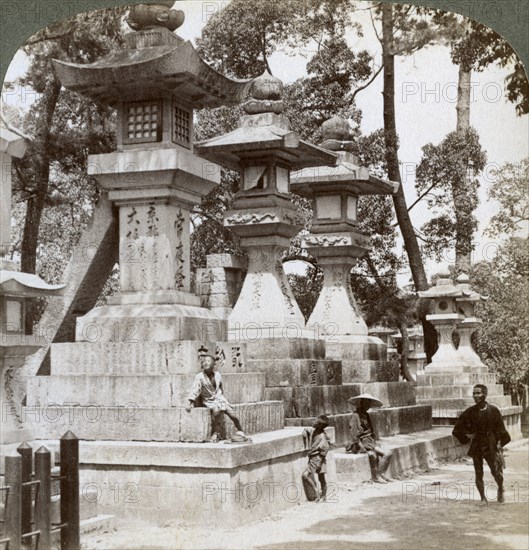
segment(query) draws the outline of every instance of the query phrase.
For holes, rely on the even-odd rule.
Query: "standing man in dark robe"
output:
[[[463,412],[457,421],[452,434],[463,444],[471,442],[468,454],[473,460],[475,472],[475,481],[482,503],[487,503],[483,478],[483,460],[486,461],[498,486],[497,495],[497,502],[504,503],[503,470],[504,463],[502,447],[510,442],[511,438],[505,427],[501,413],[498,408],[486,401],[488,390],[485,385],[479,384],[473,387],[473,397],[476,404],[470,407]]]

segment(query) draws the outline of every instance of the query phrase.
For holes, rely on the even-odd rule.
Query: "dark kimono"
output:
[[[510,442],[511,438],[505,427],[501,413],[498,408],[488,403],[485,410],[481,410],[477,404],[466,409],[461,415],[457,421],[452,433],[462,444],[466,444],[470,439],[467,434],[475,434],[467,454],[472,458],[496,457],[498,441],[503,446]]]

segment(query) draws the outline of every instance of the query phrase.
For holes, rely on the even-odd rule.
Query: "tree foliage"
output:
[[[471,127],[466,133],[452,132],[438,145],[428,144],[423,147],[423,156],[416,172],[416,185],[418,193],[427,197],[427,204],[435,216],[420,228],[427,238],[423,250],[440,261],[445,250],[453,246],[456,248],[456,256],[468,255],[471,251],[473,235],[477,228],[477,220],[474,213],[478,205],[479,175],[485,166],[486,156],[481,147],[477,133]]]
[[[494,173],[494,181],[488,190],[488,199],[499,201],[500,210],[491,220],[487,232],[494,237],[503,233],[514,234],[525,226],[526,231],[529,220],[529,158],[525,158],[519,163],[507,163]]]

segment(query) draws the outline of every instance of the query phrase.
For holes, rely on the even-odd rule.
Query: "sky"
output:
[[[415,168],[421,158],[421,148],[428,143],[438,144],[456,126],[457,67],[451,63],[449,49],[441,46],[432,46],[421,50],[412,56],[397,58],[395,66],[397,131],[400,139],[399,155],[404,189],[408,204],[415,200]],[[510,70],[491,66],[481,73],[474,72],[472,77],[471,124],[478,132],[483,149],[487,152],[487,166],[481,179],[480,204],[476,213],[480,223],[473,260],[491,259],[498,244],[482,234],[491,217],[498,209],[498,205],[487,199],[487,188],[495,179],[494,169],[506,162],[516,163],[529,155],[529,116],[516,117],[514,105],[506,100],[504,92],[505,78]],[[360,130],[366,134],[383,127],[382,90],[382,73],[368,88],[357,95],[357,105],[364,112]],[[178,8],[185,12],[186,20],[177,33],[185,39],[193,40],[200,35],[201,29],[214,12],[225,7],[227,2],[178,2]],[[306,75],[307,57],[289,55],[278,51],[269,60],[273,74],[288,83]],[[375,62],[380,63],[380,47],[372,26],[368,11],[364,9],[354,16],[362,25],[364,36],[360,38],[352,34],[348,38],[350,45],[370,51],[375,57]],[[413,225],[418,228],[431,217],[424,200],[411,210]],[[24,72],[26,64],[25,56],[18,52],[8,70],[6,80],[12,80]],[[16,104],[31,101],[31,92],[17,90],[9,95],[4,93],[2,100]],[[429,260],[425,265],[430,276],[439,271],[439,266]],[[399,284],[407,284],[410,272],[404,271],[399,274]],[[445,259],[443,266],[453,263],[454,257],[452,252]],[[298,271],[299,267],[287,266],[286,271]],[[305,53],[310,55],[311,51],[309,46]]]

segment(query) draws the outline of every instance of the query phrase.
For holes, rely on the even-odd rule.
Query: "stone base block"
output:
[[[434,416],[442,416],[444,411],[448,411],[457,410],[461,411],[475,404],[472,397],[451,398],[439,398],[438,397],[425,399],[417,398],[417,402],[431,405]],[[488,402],[500,408],[512,406],[511,396],[507,395],[495,395],[488,398]]]
[[[459,398],[472,399],[473,384],[468,384],[466,385],[446,385],[424,386],[426,385],[417,386],[417,399],[423,401],[427,401],[430,399],[457,399]],[[503,385],[499,384],[488,384],[488,401],[493,402],[498,398],[503,398]]]
[[[259,360],[282,359],[288,358],[293,359],[325,359],[325,341],[316,339],[304,338],[264,338],[253,341],[247,341],[243,343],[246,348],[247,360]],[[237,342],[229,342],[233,345],[237,345]]]
[[[397,478],[411,475],[416,472],[424,471],[437,466],[440,461],[453,460],[465,456],[469,446],[460,445],[456,439],[452,437],[450,429],[440,428],[434,428],[425,431],[385,438],[380,441],[382,447],[392,451],[393,455],[389,471],[390,476]],[[336,450],[334,454],[338,481],[346,481],[359,483],[371,480],[371,472],[368,457],[364,454],[354,454],[346,453],[341,450]]]
[[[358,360],[342,359],[342,375],[343,383],[378,382],[399,382],[399,363],[395,361]]]
[[[222,342],[192,340],[194,341],[162,342],[102,342],[92,343],[84,342],[51,344],[51,375],[59,375],[80,374],[106,376],[113,375],[157,375],[196,374],[200,369],[198,357],[199,351],[204,348],[215,352],[217,359],[217,368],[222,374],[247,372],[244,346]]]
[[[76,342],[160,342],[184,340],[227,340],[227,322],[219,319],[208,309],[191,305],[165,304],[131,304],[96,307],[87,314],[77,319],[76,326]]]
[[[163,408],[144,408],[131,404],[121,407],[102,407],[98,405],[87,405],[83,407],[65,405],[24,408],[23,412],[27,422],[34,428],[35,439],[55,439],[60,437],[69,429],[83,440],[140,441],[161,441],[176,442],[180,441],[203,442],[208,440],[211,435],[211,412],[206,408],[195,408],[188,412],[183,407]],[[243,429],[249,434],[280,429],[284,427],[284,415],[282,402],[264,402],[234,405],[236,412],[240,415]]]
[[[439,374],[488,374],[488,367],[484,366],[477,366],[460,363],[455,363],[451,362],[446,364],[430,363],[424,367],[424,375]]]
[[[467,373],[451,374],[423,374],[417,374],[417,386],[444,386],[467,385],[483,384],[487,385],[496,383],[496,375],[492,373],[478,374]]]
[[[80,442],[80,487],[97,487],[100,495],[98,506],[100,513],[114,514],[119,517],[158,526],[169,521],[213,528],[217,526],[233,527],[255,521],[293,505],[306,501],[301,484],[301,475],[307,463],[307,455],[300,428],[289,428],[282,430],[254,435],[252,444],[101,442]],[[327,479],[331,484],[337,480],[332,451],[327,458]],[[53,448],[58,446],[58,442],[48,441],[46,445]]]
[[[287,357],[280,359],[257,359],[249,360],[247,364],[247,368],[252,371],[262,372],[266,377],[266,386],[293,386],[316,385],[338,385],[342,384],[341,362],[317,359],[291,359]]]
[[[370,382],[372,383],[354,384],[355,387],[360,386],[360,393],[369,393],[384,403],[384,407],[395,407],[412,405],[416,405],[416,388],[415,384],[407,382]]]
[[[187,406],[189,392],[193,384],[195,374],[183,375],[108,376],[96,375],[62,375],[46,377],[36,377],[28,382],[27,393],[27,405],[30,407],[39,405],[44,406],[50,404],[59,405],[76,403],[80,405],[95,404],[106,406],[168,407]],[[261,373],[229,373],[223,375],[223,387],[225,395],[233,403],[242,403],[263,401],[265,375]]]
[[[369,336],[359,337],[349,342],[334,341],[332,335],[326,342],[326,358],[337,360],[360,360],[383,361],[387,361],[387,346],[378,338]]]
[[[335,385],[311,386],[281,387],[271,387],[265,389],[265,397],[269,400],[280,400],[284,403],[285,411],[285,416],[291,418],[301,418],[318,416],[322,414],[331,415],[344,413],[349,411],[348,399],[360,393],[358,385],[351,384],[339,386]]]
[[[406,434],[419,431],[427,430],[432,427],[432,410],[430,406],[426,405],[413,405],[409,406],[376,408],[369,411],[374,430],[378,437],[386,437],[399,434]]]

